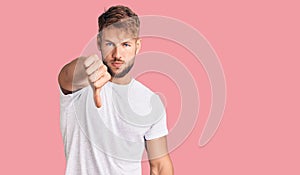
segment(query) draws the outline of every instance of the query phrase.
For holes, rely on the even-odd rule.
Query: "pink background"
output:
[[[198,141],[209,111],[210,101],[210,89],[207,75],[201,66],[189,67],[198,83],[201,102],[199,117],[194,129],[184,143],[171,152],[176,174],[207,174],[211,175],[224,174],[300,174],[300,142],[299,101],[300,97],[299,68],[300,55],[299,50],[300,32],[299,19],[299,4],[295,1],[252,1],[247,3],[239,1],[167,1],[134,1],[130,0],[125,3],[140,15],[160,15],[173,17],[192,25],[206,37],[217,53],[223,66],[227,84],[227,103],[222,122],[215,136],[205,147],[198,147]],[[29,0],[27,1],[1,1],[0,6],[1,30],[0,34],[1,50],[1,125],[0,174],[64,174],[65,162],[62,139],[59,128],[59,97],[57,79],[58,72],[65,63],[78,56],[97,30],[97,18],[103,9],[115,4],[124,4],[126,1],[111,1],[107,2],[95,1],[45,1]],[[169,118],[168,124],[170,128],[174,127],[177,117],[178,94],[175,85],[163,76],[146,74],[139,79],[156,91],[165,93]],[[173,50],[157,41],[157,50],[169,53]],[[167,86],[159,84],[151,78],[157,78],[165,81]],[[148,164],[143,162],[144,172],[148,174]],[[145,40],[143,51],[150,49]]]

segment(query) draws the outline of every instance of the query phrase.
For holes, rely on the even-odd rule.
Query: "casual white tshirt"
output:
[[[101,108],[96,108],[93,98],[93,91],[90,85],[72,94],[64,95],[60,90],[60,125],[63,138],[66,161],[66,175],[141,175],[141,161],[144,148],[144,141],[166,136],[168,132],[166,124],[166,114],[163,105],[158,96],[146,87],[133,78],[130,83],[126,85],[119,85],[109,82],[103,86],[100,93],[102,104]]]

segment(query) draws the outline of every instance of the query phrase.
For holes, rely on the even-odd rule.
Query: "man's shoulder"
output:
[[[155,93],[147,86],[141,82],[135,79],[133,79],[132,85],[131,87],[133,91],[136,91],[142,94],[147,95],[154,95]]]

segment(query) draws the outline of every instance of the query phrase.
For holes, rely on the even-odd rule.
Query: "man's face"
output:
[[[125,76],[129,72],[132,67],[134,63],[135,56],[140,49],[140,39],[136,38],[132,33],[125,30],[121,28],[118,28],[111,26],[102,30],[101,39],[97,41],[100,45],[100,49],[102,54],[103,63],[107,66],[108,70],[112,77],[117,78],[121,78]]]

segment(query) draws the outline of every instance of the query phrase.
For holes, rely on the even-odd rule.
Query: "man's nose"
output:
[[[113,55],[112,53],[113,58],[118,59],[122,58],[121,57],[121,47],[120,46],[116,46],[113,50]]]

